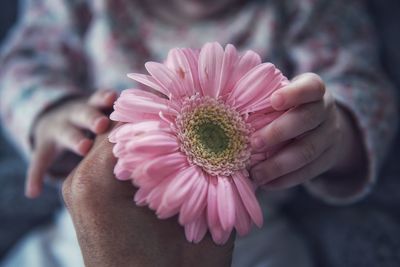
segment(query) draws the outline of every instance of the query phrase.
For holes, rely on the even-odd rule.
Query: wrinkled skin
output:
[[[108,141],[105,135],[99,135],[92,149],[79,165],[69,176],[63,184],[63,197],[72,218],[86,266],[144,266],[230,266],[234,244],[234,234],[224,246],[216,246],[208,234],[203,241],[196,245],[187,242],[184,235],[183,229],[177,222],[176,217],[166,220],[158,220],[154,213],[146,207],[139,207],[134,204],[133,199],[135,188],[128,182],[122,182],[115,179],[113,170],[116,160],[112,154],[112,145]]]

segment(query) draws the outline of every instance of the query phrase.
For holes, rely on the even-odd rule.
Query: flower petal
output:
[[[182,48],[181,50],[185,56],[188,62],[190,67],[194,85],[194,88],[196,88],[196,92],[199,92],[201,89],[198,73],[198,62],[200,50],[196,49],[198,50],[187,48]]]
[[[190,62],[185,53],[182,49],[176,48],[169,51],[167,59],[165,65],[175,73],[176,77],[178,77],[183,85],[187,95],[190,96],[194,95],[199,89],[198,84],[196,84],[195,78],[198,74],[197,72],[197,68],[193,69],[193,67]]]
[[[165,121],[161,120],[157,116],[158,120],[147,120],[136,123],[126,123],[119,126],[113,129],[109,135],[109,141],[113,143],[121,142],[125,142],[131,140],[136,136],[156,132],[171,133],[171,130],[169,126]]]
[[[205,213],[203,212],[201,216],[199,216],[199,218],[192,222],[187,224],[185,224],[185,235],[187,239],[189,242],[198,243],[203,239],[207,231],[207,226]]]
[[[158,118],[159,118],[158,114],[152,113],[154,114],[148,113],[138,112],[132,113],[123,111],[125,110],[118,109],[118,111],[114,110],[110,115],[110,119],[114,121],[125,122],[129,122],[133,123],[143,121],[150,120],[154,120]]]
[[[200,52],[198,65],[199,79],[203,95],[204,96],[217,97],[220,89],[219,88],[221,77],[221,71],[224,55],[224,51],[222,47],[219,43],[213,42],[215,43],[206,43],[202,48]]]
[[[210,227],[210,232],[213,240],[216,244],[221,245],[225,244],[229,238],[232,232],[223,230],[221,224],[217,224],[213,226],[215,227]]]
[[[179,171],[183,168],[186,168],[188,165],[187,158],[183,155],[178,152],[177,153],[169,154],[151,159],[146,160],[142,160],[142,164],[138,164],[134,170],[133,174],[132,174],[134,182],[138,185],[142,186],[147,187],[157,186],[161,181],[171,174]]]
[[[235,172],[232,176],[233,179],[242,201],[251,218],[258,227],[261,227],[263,223],[263,215],[258,201],[255,195],[252,184],[248,177],[242,172]]]
[[[127,148],[129,152],[135,154],[139,157],[148,156],[155,156],[169,154],[179,151],[179,145],[177,140],[174,136],[160,132],[156,133],[148,134],[136,137],[133,142],[127,143]]]
[[[219,219],[218,212],[217,188],[218,182],[216,177],[209,176],[210,180],[208,189],[207,208],[207,221],[210,232],[213,239],[215,243],[220,244],[224,244],[228,239],[232,231],[226,231],[223,229]]]
[[[247,122],[251,124],[254,129],[254,131],[257,131],[262,128],[266,126],[286,112],[272,110],[274,111],[266,112],[258,112],[250,114],[247,120]]]
[[[182,204],[186,199],[192,188],[195,180],[199,179],[203,175],[201,169],[196,166],[191,166],[185,169],[184,169],[171,181],[166,189],[163,194],[162,203],[161,201],[160,209],[169,210],[178,208],[178,212]]]
[[[238,191],[236,187],[233,187],[234,194],[234,198],[236,210],[235,219],[235,228],[240,236],[242,236],[246,234],[250,231],[252,222],[246,209],[241,199]]]
[[[253,107],[256,103],[258,104],[271,105],[266,100],[272,93],[280,87],[282,81],[286,79],[279,70],[278,71],[272,63],[264,63],[255,67],[242,77],[236,84],[231,93],[228,97],[227,102],[232,105],[234,105],[239,112],[244,111],[250,112],[248,109],[252,108],[251,111],[256,111]],[[261,105],[258,109],[266,107]]]
[[[207,197],[207,221],[210,228],[214,227],[217,224],[219,224],[218,212],[217,203],[217,186],[218,182],[216,178],[216,177],[209,176],[208,190]]]
[[[158,185],[154,187],[148,195],[147,199],[146,199],[149,205],[149,208],[153,210],[158,210],[161,204],[163,193],[166,189],[171,181],[177,177],[178,173],[173,173],[163,179]]]
[[[135,157],[130,157],[128,153],[124,153],[120,152],[118,153],[114,152],[114,151],[119,145],[124,147],[123,143],[118,143],[113,147],[113,152],[116,157],[118,158],[118,162],[116,164],[114,168],[114,173],[119,180],[125,180],[132,179],[132,173],[134,172],[135,168],[142,160],[143,159],[133,158]]]
[[[165,95],[168,96],[169,92],[164,89],[157,81],[157,80],[153,78],[154,77],[148,75],[136,73],[130,73],[126,75],[132,79],[149,87],[159,92],[160,93]]]
[[[271,94],[280,88],[282,88],[286,82],[286,77],[280,75],[278,76],[277,76],[266,85],[265,84],[266,88],[269,88],[269,93],[266,95],[264,95],[264,98],[255,98],[251,105],[249,105],[241,110],[247,113],[258,111],[266,109],[271,108],[271,103],[270,98]],[[280,70],[276,70],[277,73]]]
[[[124,167],[121,161],[118,161],[114,168],[114,173],[117,179],[120,180],[124,181],[125,180],[129,180],[131,176],[132,171],[127,168]]]
[[[202,211],[206,205],[206,200],[208,188],[208,182],[206,177],[203,173],[203,176],[198,178],[195,182],[192,188],[187,200],[183,204],[179,216],[179,222],[183,225],[191,222],[201,216]]]
[[[234,66],[233,70],[230,74],[229,78],[226,85],[224,89],[220,94],[223,96],[231,92],[231,91],[238,81],[248,72],[256,66],[260,64],[261,64],[261,59],[259,55],[253,51],[249,50],[248,50],[238,59],[234,62]]]
[[[120,96],[117,100],[114,105],[114,111],[109,117],[113,120],[124,122],[136,122],[136,120],[130,118],[135,118],[134,114],[139,113],[148,113],[152,114],[157,115],[161,112],[170,115],[178,115],[177,107],[170,102],[169,100],[161,98],[157,96],[152,93],[136,89],[129,89],[123,91]]]
[[[227,84],[228,84],[231,79],[232,81],[232,71],[234,70],[235,66],[239,59],[238,54],[234,46],[230,44],[228,44],[225,48],[225,50],[222,64],[219,84],[217,90],[217,96],[223,96],[226,91]]]
[[[237,109],[247,104],[256,97],[260,95],[264,94],[267,89],[265,86],[271,78],[274,72],[274,66],[270,63],[265,63],[258,65],[245,74],[236,84],[232,90],[231,94],[228,99],[228,102],[232,103],[235,102]]]
[[[233,193],[232,186],[234,186],[228,177],[218,177],[217,196],[217,203],[218,213],[222,228],[226,231],[232,231],[235,221],[235,206],[234,197]]]
[[[185,89],[175,73],[168,68],[168,67],[163,64],[155,62],[146,62],[145,66],[147,70],[158,83],[163,87],[165,91],[169,92],[167,95],[171,100],[176,101],[187,95]]]
[[[134,198],[135,203],[139,206],[143,206],[147,204],[147,198],[150,191],[149,189],[141,188],[139,188],[136,192]]]

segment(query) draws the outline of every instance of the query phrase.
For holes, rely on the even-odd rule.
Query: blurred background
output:
[[[311,245],[316,253],[320,266],[335,266],[324,252],[324,247],[329,246],[328,240],[332,240],[332,244],[337,244],[336,239],[345,238],[340,236],[331,236],[327,229],[326,236],[313,236],[313,227],[319,227],[328,229],[335,226],[340,227],[340,223],[351,217],[353,226],[362,229],[361,234],[366,235],[359,245],[368,246],[382,257],[382,266],[400,266],[400,210],[396,209],[400,204],[399,189],[394,187],[391,181],[400,178],[400,139],[398,134],[396,143],[383,169],[382,178],[376,190],[388,190],[394,192],[387,197],[399,196],[392,200],[393,206],[376,206],[380,203],[387,202],[376,198],[374,194],[364,201],[354,206],[343,208],[328,207],[321,208],[324,204],[312,200],[300,191],[295,208],[292,204],[285,207],[285,211],[297,222],[296,226],[302,231],[309,234]],[[0,138],[0,260],[11,247],[26,233],[32,228],[45,224],[50,221],[55,211],[61,204],[58,190],[52,187],[47,187],[43,196],[36,200],[28,200],[23,197],[24,178],[26,165],[20,158],[2,134]],[[382,62],[389,76],[400,91],[400,0],[369,0],[368,7],[372,18],[375,23],[380,42]],[[0,11],[0,42],[4,39],[18,16],[18,1],[12,0],[2,0]],[[333,222],[324,221],[323,212],[337,213],[338,221]],[[368,255],[360,255],[360,250],[354,249],[354,256],[365,257],[365,265],[356,266],[368,266]],[[357,215],[359,210],[369,210],[369,218],[361,218]],[[366,220],[373,222],[364,227],[362,222]],[[350,257],[346,266],[354,266]],[[311,225],[309,221],[315,221]],[[323,229],[319,233],[325,233]],[[351,235],[351,231],[345,234]]]
[[[46,187],[43,197],[36,200],[29,200],[24,197],[24,179],[26,168],[26,164],[19,156],[15,150],[5,137],[1,128],[0,137],[0,260],[9,249],[26,233],[30,230],[51,220],[53,212],[61,205],[58,191],[53,187]],[[18,17],[18,1],[14,0],[2,0],[0,10],[0,43],[5,38]]]

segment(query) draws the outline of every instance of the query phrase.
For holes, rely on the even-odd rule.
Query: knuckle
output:
[[[312,85],[313,83],[313,88],[319,93],[321,97],[325,94],[325,85],[321,77],[318,75],[314,73],[309,73],[308,72],[307,77]]]
[[[312,109],[308,108],[303,108],[299,114],[300,116],[300,121],[301,121],[303,125],[308,125],[306,126],[313,125],[314,125],[316,117],[316,116]]]
[[[83,195],[87,193],[92,187],[91,179],[92,173],[85,167],[80,166],[74,174],[74,177],[73,182],[71,186],[73,191]]]
[[[269,168],[265,168],[265,173],[267,173],[267,176],[271,176],[276,177],[280,176],[283,172],[284,171],[284,167],[281,161],[280,161],[276,159],[271,159]]]
[[[285,135],[284,131],[281,126],[280,126],[276,124],[271,124],[271,125],[269,129],[269,136],[265,137],[267,139],[267,138],[272,140],[267,140],[268,141],[279,142],[283,140]]]
[[[309,162],[313,160],[314,159],[317,152],[317,148],[316,147],[313,143],[310,142],[308,143],[303,144],[303,147],[300,154],[301,160],[304,162]]]
[[[97,113],[91,108],[87,107],[86,110],[83,115],[84,115],[84,120],[88,123],[92,123],[97,117]]]
[[[80,165],[73,173],[71,178],[70,185],[66,185],[66,192],[68,199],[69,197],[70,202],[74,201],[78,203],[87,203],[93,196],[97,195],[96,192],[98,189],[94,181],[94,175],[86,163],[84,166]]]
[[[79,131],[74,129],[70,129],[69,131],[65,131],[66,136],[66,140],[69,146],[70,145],[74,145],[81,140],[82,136],[80,132]]]

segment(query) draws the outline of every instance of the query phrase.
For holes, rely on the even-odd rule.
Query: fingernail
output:
[[[94,125],[95,127],[96,125],[96,127],[109,120],[105,117],[100,117],[96,119],[95,118]]]
[[[260,137],[254,137],[251,142],[251,144],[253,148],[257,149],[261,148],[265,146],[265,144],[262,138]]]
[[[32,199],[37,198],[37,197],[39,194],[40,193],[38,188],[34,187],[30,187],[25,189],[25,196],[30,199]]]
[[[106,117],[101,117],[97,119],[96,118],[94,125],[93,131],[97,134],[102,133],[108,129],[110,120]]]
[[[282,95],[277,93],[273,95],[272,95],[271,99],[272,105],[274,108],[278,108],[283,106],[284,102],[284,99]]]
[[[113,92],[107,91],[104,95],[105,98],[110,98],[114,96],[116,94]]]
[[[79,142],[77,145],[77,152],[81,155],[83,156],[84,155],[89,151],[93,143],[93,141],[88,139],[84,139],[80,141]]]

